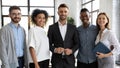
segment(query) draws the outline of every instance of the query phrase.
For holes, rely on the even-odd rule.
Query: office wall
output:
[[[0,3],[0,29],[1,27],[1,1]]]
[[[112,26],[113,24],[113,29],[115,32],[115,33],[117,36],[120,42],[120,29],[119,31],[120,27],[120,0],[113,0],[113,14],[112,12],[113,16],[112,19],[113,17]]]
[[[120,0],[113,0],[113,14],[112,12],[113,16],[113,20],[112,23],[113,27],[113,31],[115,31],[115,35],[116,33],[118,40],[119,38],[119,43],[120,41]],[[117,60],[119,65],[120,63],[120,56],[119,54],[116,58],[116,62]]]
[[[78,22],[80,22],[79,18],[79,14],[81,6],[81,1],[79,0],[55,0],[55,21],[57,21],[59,17],[58,16],[57,12],[58,10],[58,6],[62,3],[64,3],[68,5],[70,11],[69,16],[73,18],[74,18],[75,22],[75,23],[77,26],[81,24]]]

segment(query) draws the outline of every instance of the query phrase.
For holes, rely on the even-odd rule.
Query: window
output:
[[[96,25],[96,21],[97,15],[99,11],[99,0],[82,0],[82,7],[85,8],[86,8],[90,11],[91,15],[90,22],[95,25]]]
[[[2,26],[6,25],[7,24],[11,21],[8,15],[9,13],[9,7],[15,5],[19,6],[21,8],[22,18],[20,22],[20,26],[21,25],[26,29],[24,30],[28,31],[28,28],[33,26],[32,22],[31,21],[31,17],[30,19],[32,11],[37,8],[38,9],[42,9],[47,11],[49,15],[49,19],[48,20],[45,29],[46,27],[46,32],[47,30],[49,25],[53,24],[54,20],[54,0],[9,0],[11,1],[5,0],[0,0],[1,2],[1,14],[2,16],[1,15],[2,19],[1,23],[2,21]]]

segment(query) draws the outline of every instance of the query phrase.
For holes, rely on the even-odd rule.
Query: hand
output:
[[[100,59],[105,58],[107,56],[105,54],[98,52],[97,52],[96,56]]]
[[[60,47],[57,48],[56,47],[54,52],[60,54],[62,54],[64,52],[64,48]]]
[[[41,67],[37,64],[36,66],[35,64],[35,68],[39,68]]]
[[[69,55],[72,54],[72,50],[68,48],[64,50],[65,55]]]

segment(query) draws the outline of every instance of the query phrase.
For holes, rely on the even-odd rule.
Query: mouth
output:
[[[13,19],[21,19],[17,17],[16,17]]]
[[[84,19],[81,21],[86,22],[88,21],[88,19]]]

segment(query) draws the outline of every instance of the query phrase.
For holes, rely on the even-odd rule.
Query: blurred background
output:
[[[116,35],[120,42],[120,29],[119,31],[120,27],[120,0],[0,0],[0,28],[1,28],[5,25],[10,22],[10,20],[9,15],[8,17],[9,12],[8,10],[10,6],[16,5],[20,7],[21,9],[22,14],[22,18],[20,22],[21,26],[23,26],[25,28],[26,32],[27,35],[28,33],[28,29],[34,26],[31,21],[31,17],[30,17],[33,10],[37,8],[37,9],[41,9],[46,10],[49,14],[49,18],[46,25],[45,29],[47,32],[49,25],[50,25],[56,22],[58,19],[57,11],[59,4],[64,3],[66,3],[68,6],[70,10],[69,18],[71,22],[71,20],[72,20],[76,26],[77,28],[80,24],[81,26],[81,22],[79,18],[79,13],[81,9],[82,8],[86,8],[90,11],[91,15],[91,17],[90,22],[95,25],[96,25],[96,18],[98,13],[101,12],[106,12],[110,19],[110,24],[111,24],[110,26],[113,32],[115,32]],[[115,68],[120,68],[120,55],[116,55],[118,56],[115,56],[116,60],[116,65],[117,67]]]

